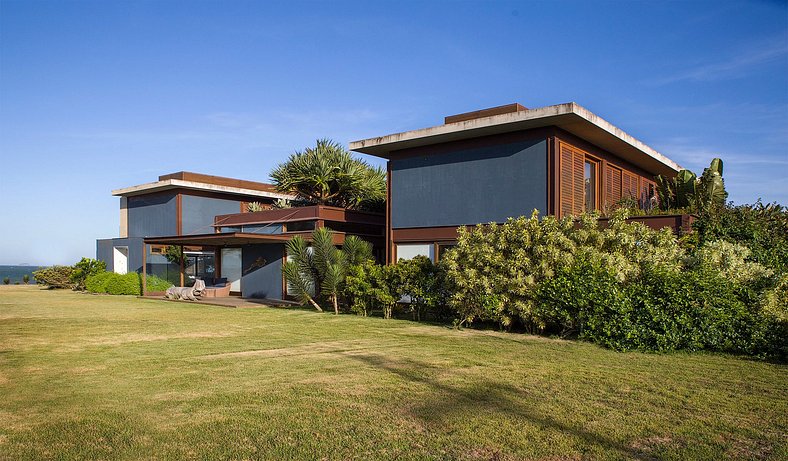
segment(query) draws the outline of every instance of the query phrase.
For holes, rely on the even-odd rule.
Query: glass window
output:
[[[411,259],[419,255],[428,256],[433,262],[435,261],[434,244],[430,243],[426,243],[424,244],[400,244],[396,245],[396,256],[397,260],[402,259]]]
[[[584,207],[585,211],[592,211],[596,209],[596,193],[597,189],[596,168],[596,163],[586,159],[584,167],[584,183],[585,187],[584,198]]]
[[[311,231],[315,229],[315,221],[297,221],[293,222],[288,222],[285,224],[287,232],[296,232]]]
[[[443,244],[438,244],[438,250],[437,259],[440,260],[444,258],[447,251],[449,251],[457,246],[457,244],[455,243],[445,243]]]
[[[210,283],[215,275],[215,270],[214,253],[184,253],[184,265],[185,285],[192,287],[196,279],[208,280]]]

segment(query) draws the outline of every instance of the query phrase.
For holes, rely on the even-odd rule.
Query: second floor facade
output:
[[[389,191],[387,221],[388,261],[395,261],[402,255],[416,252],[437,259],[441,248],[453,244],[457,227],[492,222],[504,222],[508,217],[527,216],[535,209],[543,215],[569,216],[596,209],[604,214],[625,202],[646,208],[656,204],[656,175],[674,176],[680,168],[676,163],[579,105],[569,103],[530,110],[516,104],[447,117],[443,125],[368,139],[351,143],[352,150],[387,159]]]
[[[276,192],[272,185],[263,183],[187,172],[180,172],[161,176],[156,182],[115,190],[111,193],[120,198],[120,215],[119,238],[126,238],[198,234],[212,232],[216,215],[246,212],[249,203],[256,202],[268,209],[276,199],[288,199],[292,196]]]

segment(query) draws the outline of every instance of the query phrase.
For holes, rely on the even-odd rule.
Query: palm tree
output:
[[[321,205],[328,205],[349,208],[366,208],[378,206],[386,199],[386,177],[382,169],[370,166],[367,162],[352,157],[341,144],[327,139],[318,139],[315,146],[293,154],[287,160],[272,171],[271,177],[278,191],[296,195],[298,201]]]
[[[318,311],[322,312],[322,308],[314,301],[315,294],[315,272],[313,254],[306,242],[301,236],[296,235],[292,239],[288,241],[286,246],[288,255],[291,259],[284,263],[283,268],[283,273],[288,285],[288,290],[303,303],[307,303],[315,307]]]
[[[308,303],[322,313],[322,309],[315,300],[324,297],[332,304],[335,314],[339,314],[339,298],[345,283],[345,279],[350,265],[359,264],[363,261],[372,259],[372,250],[370,244],[355,236],[348,236],[341,250],[334,245],[334,233],[327,228],[319,228],[312,233],[312,244],[310,248],[302,237],[296,235],[287,244],[288,255],[292,258],[283,266],[283,273],[291,291],[302,303]]]

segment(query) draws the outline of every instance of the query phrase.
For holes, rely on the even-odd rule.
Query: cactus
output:
[[[263,205],[259,202],[249,202],[251,203],[247,203],[246,207],[248,212],[254,212],[263,211],[264,209]]]

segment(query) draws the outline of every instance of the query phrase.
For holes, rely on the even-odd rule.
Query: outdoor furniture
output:
[[[230,296],[231,284],[226,278],[220,278],[214,280],[213,284],[209,286],[206,286],[202,293],[203,297],[209,298],[214,297],[226,297]]]

